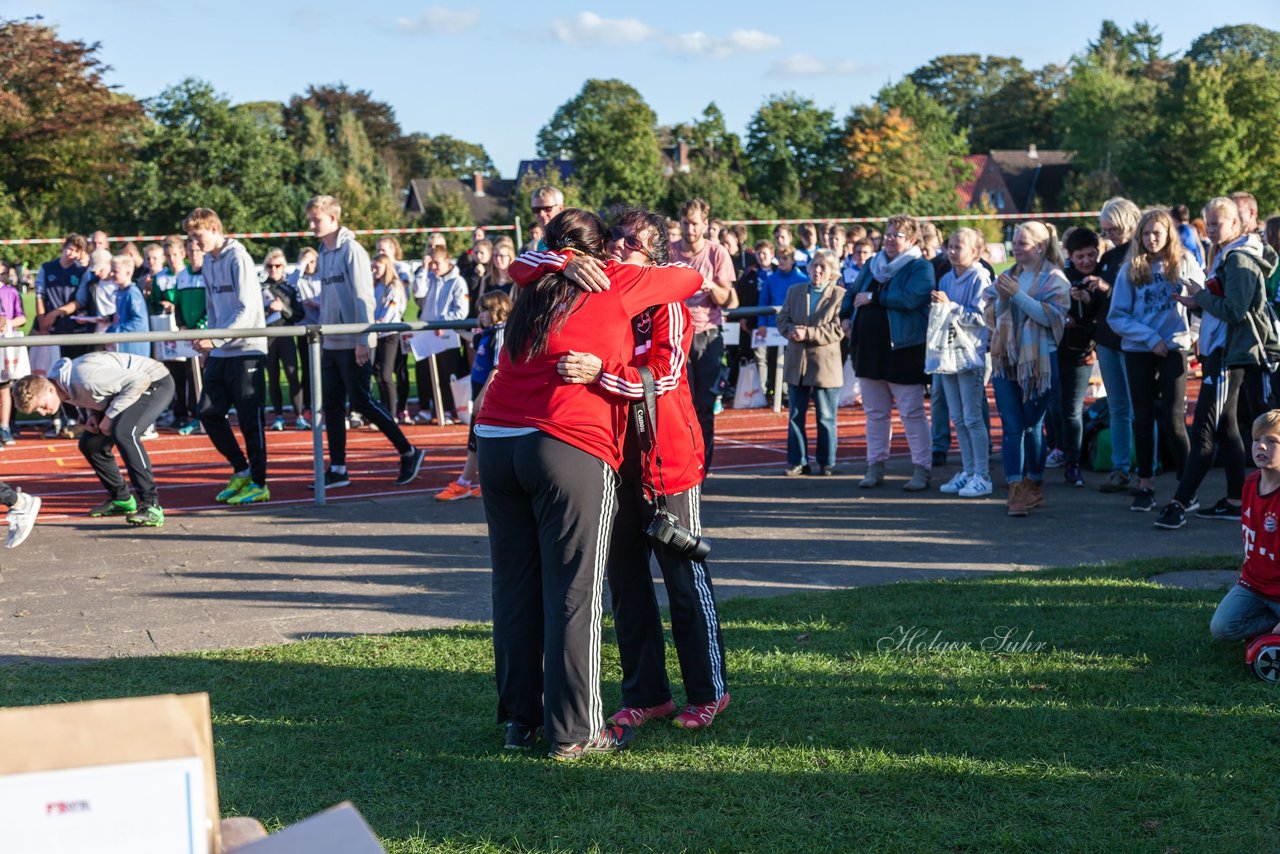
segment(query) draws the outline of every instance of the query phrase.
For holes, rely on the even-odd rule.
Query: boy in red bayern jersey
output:
[[[1214,638],[1224,641],[1239,641],[1270,633],[1280,633],[1280,408],[1264,413],[1255,420],[1252,427],[1252,459],[1259,469],[1246,479],[1243,490],[1241,517],[1245,556],[1239,579],[1220,603],[1211,621],[1210,630]]]

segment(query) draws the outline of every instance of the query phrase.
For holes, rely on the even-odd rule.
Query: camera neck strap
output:
[[[662,478],[662,459],[657,449],[656,436],[656,395],[653,375],[648,367],[640,367],[638,371],[640,375],[643,392],[643,398],[632,405],[632,414],[645,471],[645,480],[654,496],[654,501],[660,508],[665,510],[665,485]],[[657,467],[657,479],[655,484],[651,464]]]

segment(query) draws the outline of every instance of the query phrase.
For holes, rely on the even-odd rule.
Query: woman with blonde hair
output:
[[[849,289],[851,294],[850,347],[854,372],[859,378],[866,417],[867,473],[858,486],[869,489],[882,484],[890,447],[892,407],[896,404],[907,436],[914,468],[912,477],[903,488],[908,491],[923,491],[929,487],[932,464],[930,425],[924,411],[924,389],[928,378],[924,371],[925,347],[931,292],[935,286],[934,270],[919,248],[919,226],[914,218],[900,214],[887,219],[882,249],[866,263]]]
[[[1107,322],[1113,286],[1126,260],[1130,242],[1135,234],[1142,211],[1131,201],[1122,197],[1113,197],[1102,206],[1099,222],[1099,234],[1113,245],[1100,258],[1097,265],[1097,275],[1091,278],[1088,289],[1091,303],[1096,304],[1097,321],[1094,329],[1095,351],[1108,402],[1108,413],[1112,446],[1111,472],[1099,490],[1105,493],[1125,492],[1130,487],[1132,416],[1127,376],[1120,338]]]
[[[1170,452],[1179,478],[1182,474],[1190,448],[1185,421],[1187,357],[1192,340],[1185,306],[1175,299],[1192,282],[1198,287],[1204,275],[1178,239],[1175,221],[1165,209],[1152,209],[1142,215],[1126,263],[1116,280],[1108,321],[1122,340],[1131,399],[1139,481],[1137,492],[1130,509],[1141,513],[1154,509],[1154,472],[1156,441],[1157,393],[1161,402],[1159,432]]]
[[[1009,491],[1007,511],[1010,516],[1026,516],[1030,509],[1044,504],[1043,486],[1045,453],[1042,441],[1042,425],[1058,375],[1057,347],[1063,333],[1070,300],[1070,285],[1062,270],[1063,254],[1054,227],[1039,221],[1028,221],[1016,227],[1012,244],[1015,265],[997,278],[985,309],[989,331],[993,376],[992,385],[1002,425],[1002,460]]]
[[[372,261],[375,311],[373,321],[377,323],[397,323],[402,320],[407,304],[406,289],[398,271],[395,258],[388,253],[378,253]],[[377,379],[379,395],[385,409],[394,416],[402,403],[398,398],[397,374],[403,370],[407,357],[401,345],[401,332],[379,332],[377,336],[374,374]]]

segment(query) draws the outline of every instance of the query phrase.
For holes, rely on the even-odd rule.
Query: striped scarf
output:
[[[1052,381],[1052,366],[1058,342],[1062,336],[1070,300],[1070,287],[1064,275],[1053,275],[1057,268],[1046,264],[1039,273],[1023,272],[1018,275],[1021,292],[1041,303],[1050,322],[1049,327],[1037,322],[1016,308],[1012,300],[997,299],[994,292],[987,306],[988,323],[992,330],[990,349],[994,373],[999,376],[1016,381],[1028,398],[1049,392]]]

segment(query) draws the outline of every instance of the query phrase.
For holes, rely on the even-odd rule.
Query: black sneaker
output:
[[[947,451],[933,451],[931,459],[932,465],[933,467],[944,466],[947,464]]]
[[[324,488],[328,490],[346,487],[350,485],[351,481],[347,473],[338,473],[329,468],[324,475]],[[312,490],[316,488],[314,483],[307,487]]]
[[[1180,528],[1186,524],[1186,516],[1184,508],[1177,501],[1170,501],[1163,509],[1154,523],[1155,527],[1164,529],[1173,530]]]
[[[1072,487],[1081,488],[1085,486],[1080,466],[1077,464],[1066,467],[1064,475],[1066,484]]]
[[[1149,512],[1154,509],[1155,504],[1154,499],[1154,490],[1150,488],[1142,488],[1137,491],[1129,510],[1136,512]]]
[[[1212,519],[1239,522],[1241,517],[1241,507],[1231,504],[1224,498],[1209,508],[1196,511],[1197,518]]]
[[[631,727],[623,725],[606,725],[597,736],[582,742],[569,744],[561,743],[554,744],[548,756],[558,761],[574,761],[589,753],[612,753],[627,749],[634,739],[634,731]]]
[[[1183,507],[1185,513],[1192,513],[1198,511],[1201,505],[1197,496],[1195,496],[1187,503]]]
[[[504,748],[510,750],[529,750],[533,748],[541,731],[541,727],[532,727],[514,720],[510,720],[505,723],[505,731]]]
[[[402,486],[410,484],[417,476],[425,457],[425,451],[421,449],[414,449],[410,454],[401,456],[399,474],[394,484]]]

